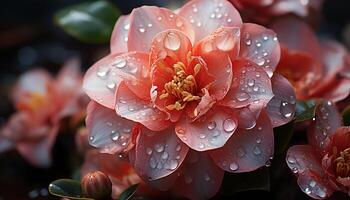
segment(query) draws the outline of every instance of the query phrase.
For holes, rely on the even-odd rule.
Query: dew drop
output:
[[[199,138],[202,139],[206,138],[206,135],[204,134],[199,134]]]
[[[111,138],[113,142],[114,140],[114,142],[118,140],[120,137],[120,133],[115,131],[112,131]]]
[[[257,146],[253,149],[253,153],[256,155],[260,155],[262,153],[260,148]]]
[[[157,167],[157,163],[155,159],[156,158],[151,157],[149,161],[150,168],[155,169]]]
[[[175,170],[178,166],[178,161],[176,160],[171,160],[170,159],[168,168],[171,170]]]
[[[229,133],[235,130],[237,126],[236,122],[233,120],[229,118],[227,119],[225,119],[223,123],[223,127],[224,131]]]
[[[255,82],[255,80],[253,79],[248,79],[247,82],[248,86],[254,86]]]
[[[248,46],[252,45],[251,44],[251,39],[250,41],[249,39],[245,41],[245,44]]]
[[[168,151],[167,153],[166,151],[164,152],[163,153],[161,156],[162,159],[165,160],[169,157]]]
[[[235,38],[232,33],[225,32],[219,36],[216,40],[216,47],[220,50],[225,51],[229,51],[233,49],[235,45]]]
[[[165,36],[164,40],[164,44],[167,49],[175,51],[179,49],[181,44],[179,36],[175,33],[174,32],[170,32]]]
[[[140,29],[139,27],[139,32],[142,33],[143,33],[147,30],[145,28],[141,27]]]
[[[97,76],[101,77],[105,77],[109,72],[110,71],[109,67],[105,66],[101,66],[98,71],[97,74]]]
[[[230,170],[234,171],[238,170],[239,167],[237,163],[234,162],[229,165]]]
[[[211,180],[209,175],[207,173],[204,177],[205,181],[210,181]]]
[[[124,68],[126,65],[126,61],[125,59],[121,57],[117,57],[113,62],[111,65],[118,68]]]
[[[94,136],[90,136],[89,139],[91,141],[95,140],[94,139]]]
[[[156,152],[160,153],[164,151],[164,145],[160,144],[156,144],[154,148]]]
[[[315,187],[316,186],[316,182],[313,180],[311,180],[309,184],[311,188],[312,187]]]
[[[181,145],[179,143],[176,147],[176,151],[179,152],[181,149]]]
[[[292,117],[292,116],[294,112],[294,105],[291,104],[285,101],[283,101],[282,103],[281,101],[280,111],[281,115],[285,117],[285,118],[289,118]]]
[[[236,94],[236,98],[237,100],[243,102],[241,101],[245,101],[249,99],[250,97],[250,95],[248,93],[244,92],[239,92]]]
[[[131,29],[130,28],[130,24],[126,24],[125,26],[124,24],[124,29],[127,30]]]
[[[148,147],[147,149],[146,147],[146,153],[147,155],[151,155],[153,152],[153,150],[152,149]]]
[[[287,159],[287,161],[291,164],[295,164],[296,163],[296,159],[293,157],[292,156],[288,156]]]
[[[209,122],[207,127],[208,127],[209,130],[212,130],[216,128],[216,122],[214,121],[210,121],[212,122]]]
[[[176,26],[179,27],[183,26],[183,22],[181,18],[177,18],[176,21]]]

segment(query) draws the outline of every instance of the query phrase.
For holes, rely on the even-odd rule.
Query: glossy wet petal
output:
[[[159,110],[153,106],[151,102],[147,101],[141,99],[135,94],[123,83],[119,87],[116,96],[116,106],[115,111],[116,109],[117,114],[124,118],[128,119],[135,122],[139,122],[151,130],[158,131],[166,129],[170,124],[167,114]]]
[[[205,151],[219,148],[225,145],[227,141],[235,132],[238,126],[238,120],[236,115],[231,109],[227,108],[216,107],[207,113],[202,119],[200,118],[193,122],[188,118],[184,117],[177,123],[176,128],[176,133],[178,137],[192,149],[199,151]]]
[[[244,23],[241,32],[241,38],[240,57],[253,61],[267,72],[271,78],[280,59],[280,46],[275,32],[262,26],[256,24]]]
[[[277,127],[287,123],[291,121],[293,118],[295,113],[296,103],[296,96],[293,87],[289,82],[287,79],[280,75],[275,73],[273,77],[272,78],[272,87],[274,96],[269,102],[266,109],[270,118],[272,122],[273,127]]]
[[[148,180],[150,181],[159,179],[167,176],[173,173],[176,173],[176,171],[180,166],[186,156],[188,151],[188,147],[176,136],[175,132],[174,127],[172,127],[160,132],[154,132],[147,129],[143,128],[137,140],[136,147],[136,153],[134,167],[137,172],[144,180]]]
[[[228,1],[222,0],[192,0],[183,6],[179,11],[179,15],[184,17],[192,26],[195,32],[195,41],[198,42],[206,36],[211,34],[218,28],[223,26],[228,27],[240,27],[242,23],[242,20],[237,10]]]
[[[130,28],[128,38],[128,51],[132,51],[149,52],[151,47],[152,39],[159,33],[168,29],[175,29],[181,31],[188,37],[193,41],[194,35],[192,28],[187,21],[182,18],[183,15],[178,15],[169,10],[165,8],[160,8],[152,6],[143,6],[133,10],[130,16]]]
[[[325,199],[333,194],[333,190],[327,182],[327,181],[322,179],[318,173],[313,171],[308,171],[299,175],[298,180],[298,184],[301,190],[309,196],[315,199]]]
[[[120,16],[117,21],[115,25],[111,36],[110,45],[111,53],[114,54],[124,53],[128,52],[127,44],[128,40],[128,35],[130,27],[130,16],[128,15],[124,15],[126,16]]]
[[[272,127],[270,120],[268,116],[265,111],[262,111],[254,126],[243,129],[243,128],[238,129],[232,137],[228,141],[223,148],[217,149],[211,152],[211,156],[217,165],[224,170],[230,172],[238,173],[243,172],[249,172],[254,170],[260,167],[265,165],[273,155],[274,149],[274,139]]]
[[[114,110],[104,107],[100,105],[95,102],[91,101],[87,109],[87,113],[86,124],[89,131],[89,135],[88,139],[90,144],[95,147],[100,149],[101,152],[106,153],[114,154],[123,151],[127,147],[130,141],[131,137],[131,133],[135,124],[135,122],[128,120],[117,115]]]

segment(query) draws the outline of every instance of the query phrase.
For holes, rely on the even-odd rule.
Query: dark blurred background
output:
[[[75,56],[80,57],[84,71],[102,56],[108,53],[109,44],[101,45],[93,45],[80,42],[64,33],[62,29],[56,26],[53,21],[53,16],[56,11],[67,6],[87,1],[77,0],[2,0],[0,4],[0,108],[0,126],[14,110],[8,95],[12,84],[20,74],[34,67],[44,67],[55,74],[66,59]],[[75,147],[73,135],[64,135],[57,140],[53,154],[54,158],[54,165],[49,169],[43,170],[32,167],[15,152],[0,155],[0,200],[33,199],[57,199],[48,195],[47,187],[50,182],[59,178],[67,178],[72,176],[70,163],[81,161],[67,159],[67,155],[73,159],[77,156],[71,155]],[[334,38],[350,47],[350,0],[326,0],[322,10],[322,19],[319,34]],[[285,167],[276,167],[272,166],[272,170],[276,170],[275,176],[273,180],[271,192],[246,192],[226,199],[247,199],[256,197],[270,199],[309,199],[299,189],[293,176]],[[155,5],[175,8],[183,3],[183,0],[114,0],[113,2],[124,14],[128,14],[132,9],[141,5]],[[296,141],[302,138],[292,138]]]

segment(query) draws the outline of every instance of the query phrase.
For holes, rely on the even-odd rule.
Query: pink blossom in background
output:
[[[297,99],[305,100],[309,99],[322,98],[329,99],[336,102],[344,99],[349,95],[350,89],[350,77],[347,75],[350,70],[350,55],[346,48],[341,44],[331,39],[318,39],[312,29],[304,22],[295,18],[283,18],[274,22],[271,27],[277,33],[282,46],[280,62],[277,67],[277,72],[285,76],[292,84],[296,91]]]
[[[330,101],[323,101],[316,107],[316,115],[308,131],[308,135],[309,145],[297,145],[290,147],[287,153],[286,160],[289,167],[298,178],[299,187],[309,196],[316,199],[325,199],[331,196],[334,191],[341,191],[349,194],[350,167],[349,161],[350,161],[350,128],[342,126],[342,119],[335,105]]]
[[[0,150],[3,152],[14,148],[26,159],[33,165],[40,167],[48,167],[51,162],[51,149],[54,145],[55,139],[60,128],[61,120],[66,117],[76,115],[81,115],[85,108],[86,104],[85,96],[81,89],[82,78],[80,70],[80,64],[78,60],[73,59],[66,63],[55,79],[47,71],[40,69],[35,69],[27,72],[20,77],[16,85],[13,89],[12,97],[17,110],[17,112],[11,116],[8,122],[0,129]]]

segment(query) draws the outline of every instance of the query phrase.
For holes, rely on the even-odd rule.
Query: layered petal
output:
[[[89,131],[89,143],[93,146],[100,149],[101,153],[108,153],[113,154],[121,152],[127,147],[130,142],[131,138],[131,134],[135,125],[135,122],[129,120],[121,117],[116,114],[114,110],[102,106],[95,102],[91,101],[88,106],[87,111],[86,125]]]
[[[178,137],[186,144],[192,149],[198,151],[205,151],[219,148],[225,145],[227,141],[235,132],[238,125],[238,120],[236,115],[232,109],[226,108],[218,107],[214,108],[202,118],[200,118],[194,122],[187,118],[183,117],[177,124],[175,129]]]
[[[128,35],[130,27],[130,17],[129,15],[125,15],[119,17],[115,25],[111,36],[110,43],[111,54],[115,54],[124,53],[128,52],[127,41],[128,43]]]
[[[192,26],[195,32],[195,41],[198,42],[206,36],[211,34],[218,28],[223,26],[228,27],[240,27],[242,23],[242,20],[239,13],[228,1],[222,0],[192,0],[183,6],[179,11],[178,15],[183,16]]]
[[[250,105],[251,104],[258,104],[263,106],[267,104],[273,96],[273,94],[270,77],[268,75],[263,69],[256,64],[250,61],[246,60],[236,60],[233,64],[233,81],[230,90],[224,99],[220,103],[220,104],[234,108],[238,108]]]
[[[262,166],[264,166],[273,154],[274,150],[274,139],[272,127],[270,120],[268,116],[265,111],[262,111],[254,127],[249,127],[249,129],[239,129],[233,134],[224,147],[215,150],[210,153],[217,166],[228,172],[236,172],[234,173],[247,172],[252,171]]]
[[[135,122],[139,122],[151,130],[158,131],[166,129],[170,124],[167,114],[159,110],[153,106],[151,102],[142,100],[127,87],[123,82],[119,87],[116,96],[117,101],[116,102],[116,106],[115,111],[116,109],[117,114],[124,118],[128,119]]]
[[[151,181],[163,178],[175,172],[179,168],[181,164],[184,160],[187,154],[189,148],[175,135],[174,131],[174,127],[172,127],[160,132],[154,132],[147,129],[143,128],[137,139],[136,146],[136,152],[134,164],[135,169],[140,176],[145,180]]]
[[[185,160],[183,164],[183,169],[182,173],[179,177],[174,186],[173,191],[177,194],[182,195],[190,199],[197,200],[203,200],[212,198],[219,190],[224,176],[224,171],[219,168],[213,161],[207,153],[202,153],[191,150]]]
[[[338,111],[336,106],[330,101],[322,101],[317,105],[315,115],[315,119],[311,122],[313,123],[309,126],[308,135],[309,143],[314,146],[321,150],[325,149],[325,144],[329,141],[330,135],[331,137],[342,124],[342,119]]]
[[[242,25],[241,34],[241,38],[240,57],[251,60],[261,67],[267,72],[271,78],[280,59],[280,46],[275,32],[262,26],[255,24],[246,23]]]
[[[272,87],[274,96],[269,102],[266,109],[269,116],[272,122],[273,127],[277,127],[285,124],[289,122],[293,119],[295,113],[296,103],[296,96],[294,90],[292,86],[287,79],[280,75],[275,73],[273,77],[272,78]]]
[[[152,6],[143,6],[133,10],[130,16],[130,28],[128,38],[128,51],[149,52],[153,38],[159,33],[168,29],[175,29],[183,32],[188,37],[193,41],[194,37],[193,31],[190,25],[187,21],[182,18],[183,15],[178,15],[169,10],[164,8],[160,8]]]

